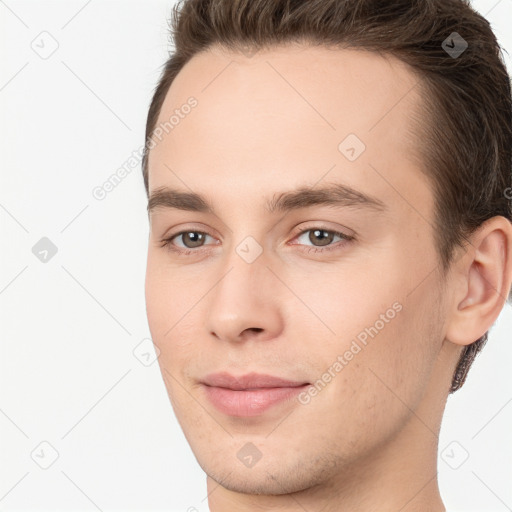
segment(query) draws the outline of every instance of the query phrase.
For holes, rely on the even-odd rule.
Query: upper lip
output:
[[[240,390],[284,387],[296,387],[304,385],[309,383],[302,381],[293,381],[270,375],[254,373],[243,375],[236,377],[226,372],[221,372],[208,375],[201,382],[209,386],[225,388],[235,390]]]

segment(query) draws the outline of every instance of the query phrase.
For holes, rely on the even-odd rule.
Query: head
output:
[[[148,113],[143,174],[151,209],[146,292],[148,321],[172,405],[199,462],[208,473],[219,477],[230,472],[225,455],[251,443],[267,458],[254,482],[232,476],[232,487],[256,493],[269,491],[268,474],[272,475],[273,493],[293,492],[374,452],[408,423],[412,410],[440,403],[463,385],[469,368],[511,291],[512,112],[510,82],[490,24],[462,0],[430,0],[379,2],[372,0],[318,0],[298,2],[275,0],[190,0],[175,8],[172,26],[175,48],[164,69]],[[310,384],[285,419],[281,406],[249,419],[229,417],[208,402],[202,380],[217,371],[267,373]]]

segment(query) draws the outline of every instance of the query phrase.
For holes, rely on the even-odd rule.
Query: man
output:
[[[373,0],[190,0],[174,11],[173,34],[176,48],[164,70],[147,116],[147,151],[143,165],[150,222],[146,285],[147,314],[153,340],[160,353],[159,364],[175,414],[207,479],[210,511],[445,511],[438,487],[436,466],[439,431],[447,396],[463,384],[467,371],[509,296],[512,280],[511,96],[509,79],[490,25],[463,0],[431,0],[380,2]]]

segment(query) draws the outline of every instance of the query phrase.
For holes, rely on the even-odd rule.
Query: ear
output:
[[[447,326],[446,339],[458,345],[468,345],[474,342],[484,335],[492,326],[501,312],[509,294],[512,281],[512,223],[503,216],[495,216],[484,223],[473,234],[470,239],[470,243],[466,247],[466,253],[454,265],[455,278],[452,299],[448,305],[450,309],[447,316]]]

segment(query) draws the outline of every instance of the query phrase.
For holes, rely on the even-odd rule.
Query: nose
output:
[[[230,259],[227,268],[210,293],[206,324],[209,334],[220,340],[232,343],[238,343],[251,339],[263,341],[278,337],[283,328],[282,298],[280,291],[283,287],[268,266],[268,262],[263,254],[257,259],[249,264],[236,254]]]

